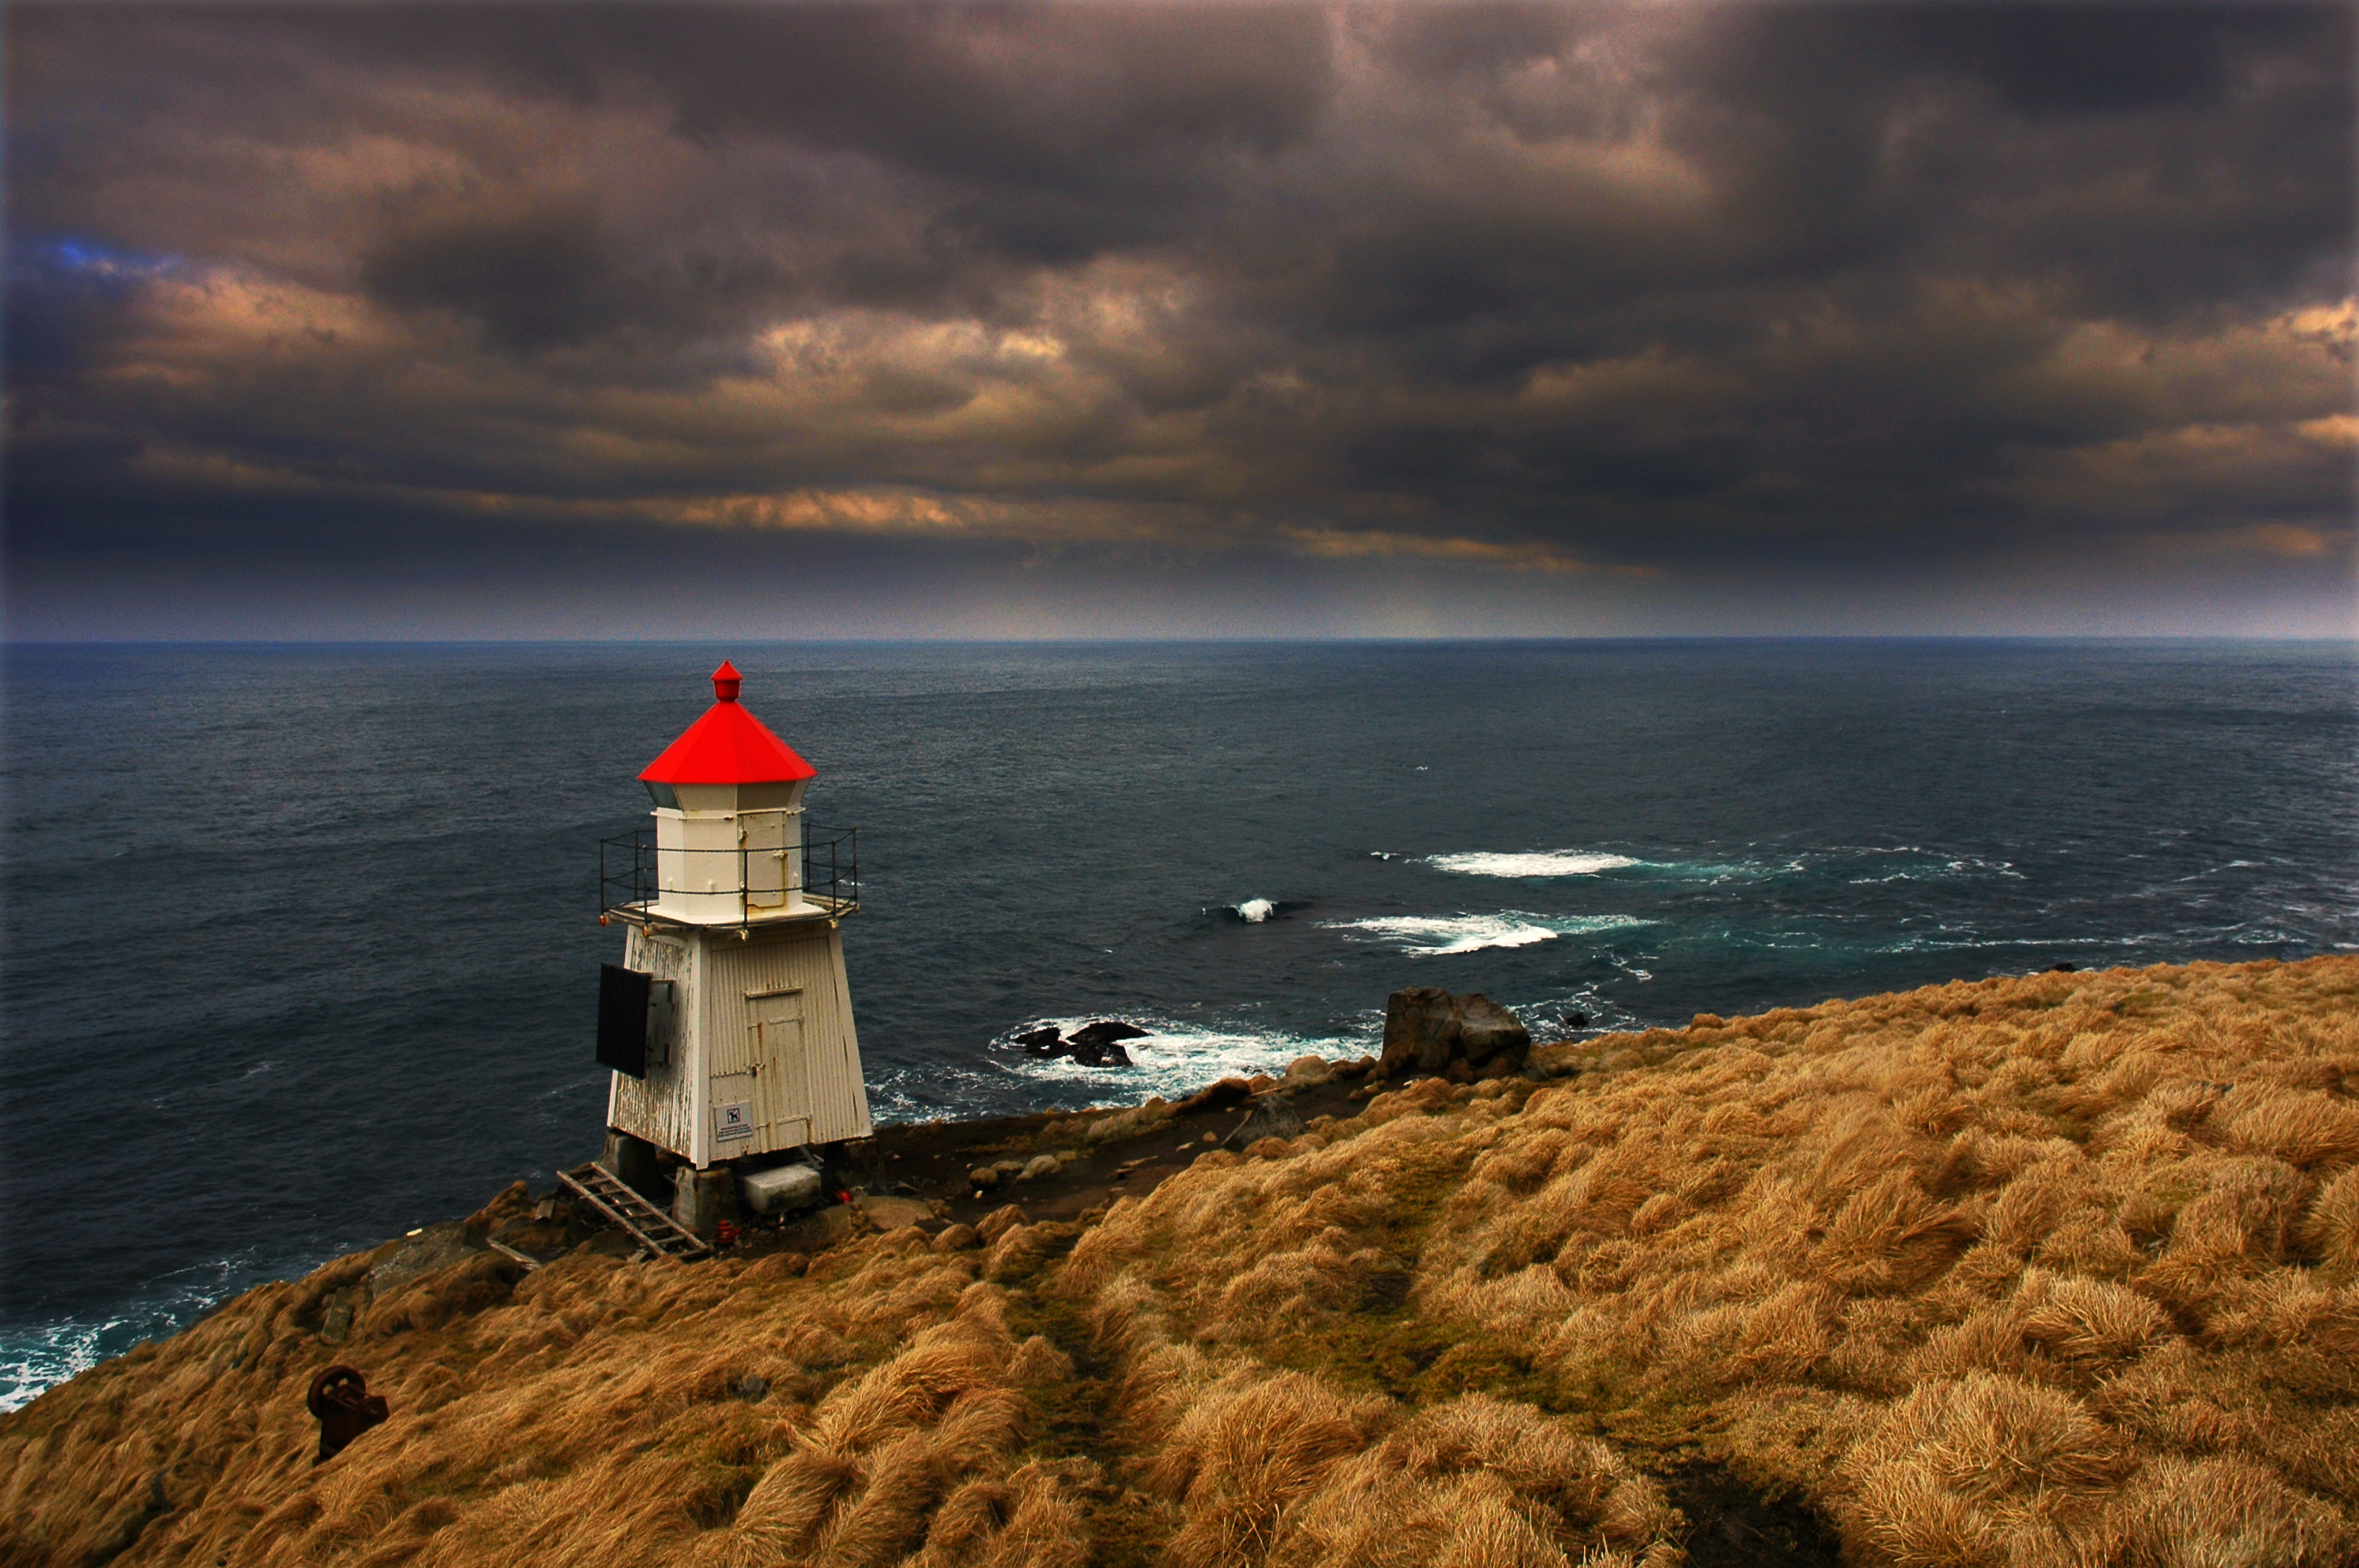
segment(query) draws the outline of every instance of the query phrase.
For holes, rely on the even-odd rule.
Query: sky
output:
[[[44,5],[5,7],[5,434],[0,626],[12,638],[1539,636],[1837,633],[2354,636],[2354,9],[2351,5],[1439,4]]]

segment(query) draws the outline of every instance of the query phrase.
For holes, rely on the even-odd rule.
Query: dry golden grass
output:
[[[2359,958],[1986,980],[1555,1048],[1585,1070],[1557,1085],[1419,1083],[1295,1141],[1211,1154],[1082,1233],[995,1214],[969,1251],[931,1252],[911,1230],[851,1243],[800,1274],[777,1263],[623,1264],[582,1254],[524,1278],[481,1258],[373,1304],[345,1346],[317,1337],[327,1298],[365,1271],[364,1258],[249,1293],[181,1336],[89,1373],[0,1422],[0,1563],[1068,1564],[1159,1561],[1174,1567],[1675,1563],[1680,1530],[1648,1454],[1695,1445],[1761,1487],[1799,1490],[1838,1526],[1855,1561],[1935,1564],[2329,1564],[2359,1556]],[[317,1469],[302,1390],[332,1360],[362,1366],[396,1416]]]
[[[1658,1444],[1696,1436],[1759,1483],[1799,1488],[1837,1521],[1861,1560],[1933,1563],[2331,1563],[2354,1558],[2359,1486],[2359,960],[2328,960],[1998,979],[1597,1041],[1575,1054],[1589,1071],[1561,1087],[1455,1089],[1435,1080],[1383,1097],[1321,1149],[1192,1172],[1115,1212],[1075,1249],[1061,1288],[1152,1303],[1193,1340],[1426,1402],[1482,1388],[1578,1409],[1603,1432]],[[1410,1313],[1371,1318],[1369,1290],[1387,1270],[1411,1273]]]

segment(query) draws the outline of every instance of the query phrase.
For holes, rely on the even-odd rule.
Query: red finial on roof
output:
[[[734,702],[738,699],[742,676],[730,662],[725,660],[712,675],[717,699],[723,702]]]

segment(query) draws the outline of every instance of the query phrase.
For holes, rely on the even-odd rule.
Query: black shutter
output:
[[[612,964],[602,965],[597,1039],[597,1060],[603,1065],[633,1076],[644,1079],[647,1063],[647,1035],[651,975]]]

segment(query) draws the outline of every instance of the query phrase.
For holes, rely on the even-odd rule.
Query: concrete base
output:
[[[669,1184],[660,1163],[656,1145],[626,1132],[610,1127],[606,1132],[598,1162],[625,1184],[653,1203],[663,1204],[669,1195]]]
[[[723,1219],[735,1220],[737,1213],[736,1174],[726,1166],[700,1171],[684,1164],[674,1172],[675,1186],[671,1208],[673,1219],[701,1237],[712,1238]]]

